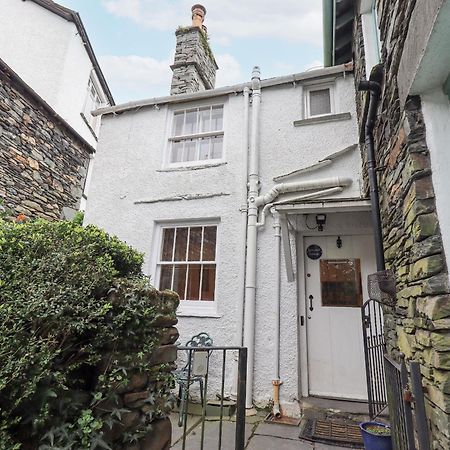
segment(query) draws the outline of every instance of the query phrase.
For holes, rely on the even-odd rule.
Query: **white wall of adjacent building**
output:
[[[96,140],[80,114],[83,112],[87,94],[88,82],[93,73],[93,66],[75,24],[62,18],[50,11],[31,1],[1,0],[0,29],[0,57],[65,120],[88,142],[95,148]]]
[[[193,335],[204,330],[211,335],[216,345],[238,345],[238,319],[242,305],[242,261],[241,208],[246,192],[246,178],[243,147],[244,133],[244,96],[240,94],[176,105],[161,105],[115,115],[107,115],[102,118],[102,131],[99,142],[86,212],[86,221],[102,227],[145,253],[145,270],[158,288],[159,281],[155,274],[157,256],[160,250],[160,225],[212,220],[218,224],[216,293],[213,305],[203,309],[200,300],[197,312],[179,310],[180,341],[184,343]],[[305,118],[305,96],[309,86],[291,83],[262,89],[260,136],[260,162],[261,194],[266,193],[275,183],[273,178],[314,164],[327,156],[359,142],[355,117],[354,82],[352,74],[336,74],[329,81],[333,86],[333,113],[351,113],[351,120],[295,126],[293,122]],[[192,168],[169,168],[165,162],[174,109],[193,107],[224,103],[224,159],[215,165]],[[272,395],[271,382],[274,370],[275,337],[273,333],[275,316],[273,298],[276,280],[271,268],[275,255],[272,218],[270,216],[258,237],[255,375],[254,396],[257,404],[265,405]],[[281,291],[282,295],[282,333],[281,370],[283,382],[281,394],[284,405],[295,404],[299,395],[297,282],[288,282],[283,262]],[[360,198],[360,152],[356,149],[336,159],[330,176],[351,176],[353,184],[335,198]],[[169,201],[168,197],[175,197],[186,194],[201,195],[209,198]],[[305,179],[324,176],[312,172],[304,175]],[[291,239],[292,250],[295,260],[295,240]]]
[[[448,96],[444,94],[442,87],[421,96],[423,112],[426,129],[426,138],[430,154],[433,184],[436,198],[436,204],[444,249],[448,265],[450,254],[450,209],[448,206],[448,198],[450,191],[450,153],[448,150],[450,131],[450,104]]]

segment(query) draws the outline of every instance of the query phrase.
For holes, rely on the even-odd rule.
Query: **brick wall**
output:
[[[12,210],[14,216],[22,213],[29,217],[41,217],[52,220],[62,218],[63,211],[77,210],[81,198],[92,148],[63,121],[21,80],[0,60],[0,197],[4,206]]]
[[[397,307],[386,310],[385,321],[388,352],[395,356],[400,351],[409,359],[420,361],[426,395],[427,410],[432,437],[432,449],[450,449],[450,294],[449,280],[437,216],[429,152],[426,141],[426,130],[422,114],[420,97],[409,97],[402,108],[398,93],[398,70],[411,15],[416,4],[415,0],[379,0],[377,4],[382,45],[382,60],[384,76],[381,100],[374,132],[377,155],[384,247],[387,267],[395,271],[397,283]],[[356,73],[363,73],[364,59],[355,52]],[[363,115],[362,96],[357,96],[360,122]],[[356,26],[355,44],[360,46],[361,28]]]

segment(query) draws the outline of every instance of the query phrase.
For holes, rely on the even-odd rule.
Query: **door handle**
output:
[[[309,299],[310,303],[309,310],[312,311],[313,311],[314,308],[313,307],[312,301],[314,297],[312,296],[314,295],[309,295]]]

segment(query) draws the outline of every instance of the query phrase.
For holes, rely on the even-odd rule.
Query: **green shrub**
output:
[[[47,222],[42,220],[22,223],[7,222],[0,220],[0,449],[15,449],[25,442],[41,442],[41,448],[59,448],[80,449],[109,448],[102,438],[105,425],[120,417],[120,409],[113,410],[110,415],[100,417],[95,411],[100,402],[113,399],[118,388],[124,383],[128,372],[143,369],[143,357],[154,348],[158,339],[150,325],[155,316],[155,305],[150,302],[148,292],[154,291],[141,271],[143,256],[114,237],[93,226],[82,227],[75,222]]]

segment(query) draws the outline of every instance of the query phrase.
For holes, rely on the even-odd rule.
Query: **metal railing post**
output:
[[[247,348],[242,348],[239,350],[238,369],[238,378],[236,424],[235,449],[238,450],[243,450],[245,446],[245,430],[246,398],[247,364]]]
[[[411,361],[410,366],[411,388],[414,400],[415,407],[414,408],[417,430],[417,435],[419,447],[420,450],[430,450],[429,434],[426,417],[425,403],[424,402],[423,387],[421,381],[420,364],[416,361]]]

